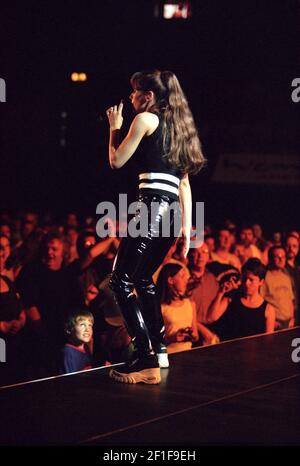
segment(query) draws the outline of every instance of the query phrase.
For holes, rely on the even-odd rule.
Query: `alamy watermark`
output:
[[[291,95],[292,100],[295,104],[296,103],[300,102],[300,78],[294,78],[291,84],[292,87],[295,88],[292,92]]]
[[[127,228],[123,230],[119,229],[119,237],[125,237],[129,236],[133,238],[142,237],[147,237],[149,234],[149,222],[152,225],[151,232],[152,237],[177,237],[181,236],[182,219],[182,213],[179,201],[174,201],[167,206],[167,200],[162,204],[153,200],[149,209],[148,205],[141,200],[130,203],[128,207],[126,192],[119,195],[119,201],[118,210],[114,203],[108,201],[104,201],[98,204],[96,210],[97,214],[103,215],[98,221],[96,225],[96,230],[97,234],[101,239],[110,236],[115,236],[115,232],[109,226],[112,222],[115,226],[117,222],[122,223],[129,213],[134,216],[128,223]],[[204,202],[195,202],[195,221],[194,223],[195,229],[192,228],[190,233],[191,239],[190,244],[190,248],[195,248],[201,246],[204,240]]]
[[[0,338],[0,363],[2,363],[6,362],[6,343],[4,339]]]
[[[2,78],[0,78],[0,102],[1,102],[5,103],[6,101],[6,83],[4,79]]]
[[[292,341],[291,346],[295,348],[292,352],[291,354],[291,358],[294,363],[299,363],[300,361],[300,338],[294,338]]]

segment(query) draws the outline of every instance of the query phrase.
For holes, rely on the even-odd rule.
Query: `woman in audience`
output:
[[[275,310],[273,306],[263,299],[260,293],[260,289],[264,282],[264,278],[266,274],[266,268],[258,258],[251,258],[246,262],[242,268],[242,285],[237,281],[233,275],[229,280],[224,282],[209,309],[209,318],[211,322],[218,321],[219,327],[218,335],[224,340],[264,333],[270,333],[274,331],[275,323]]]
[[[159,276],[157,285],[161,303],[161,308],[165,326],[165,336],[168,353],[172,353],[191,349],[192,343],[198,340],[198,334],[196,312],[195,304],[185,295],[186,289],[189,278],[189,274],[186,268],[178,264],[166,264],[162,269]]]

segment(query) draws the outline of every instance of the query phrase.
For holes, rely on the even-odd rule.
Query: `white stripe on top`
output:
[[[153,182],[155,183],[139,183],[139,189],[148,188],[153,189],[157,189],[166,191],[171,192],[177,195],[179,194],[179,189],[163,183],[159,183]]]
[[[159,173],[151,172],[147,172],[149,173],[145,173],[139,174],[139,179],[141,180],[148,179],[150,180],[155,179],[166,180],[176,184],[178,187],[180,183],[180,179],[174,175],[163,173],[157,172]]]

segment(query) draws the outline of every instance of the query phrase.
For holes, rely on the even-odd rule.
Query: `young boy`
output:
[[[72,313],[68,318],[65,325],[65,330],[68,340],[63,349],[63,365],[62,372],[65,373],[75,372],[92,368],[92,362],[91,353],[88,345],[91,341],[93,333],[93,329],[94,319],[92,313],[84,309]]]

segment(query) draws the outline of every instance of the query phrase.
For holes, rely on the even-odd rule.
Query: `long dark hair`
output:
[[[159,112],[163,118],[163,124],[162,128],[164,148],[165,152],[164,156],[172,167],[175,167],[180,170],[182,174],[197,174],[205,164],[206,160],[201,149],[201,145],[193,117],[186,98],[178,80],[174,73],[170,71],[164,71],[155,70],[147,72],[137,72],[133,74],[130,81],[133,88],[145,92],[151,91],[155,94],[156,100],[155,104],[147,110],[154,112]]]
[[[158,277],[157,284],[157,292],[158,298],[161,304],[170,304],[174,296],[168,282],[168,277],[173,277],[184,267],[179,264],[173,263],[169,263],[164,265],[161,270]]]

